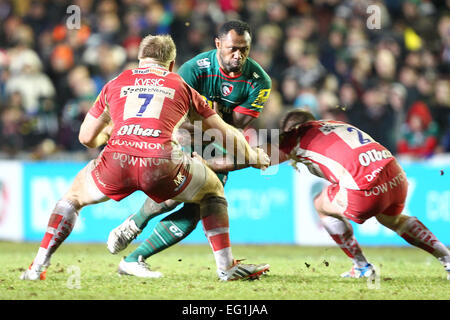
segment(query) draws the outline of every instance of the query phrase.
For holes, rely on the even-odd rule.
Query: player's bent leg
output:
[[[244,264],[237,260],[233,259],[229,234],[229,227],[227,206],[227,202],[224,197],[214,196],[208,196],[202,200],[200,206],[204,231],[212,248],[216,263],[219,280],[224,281],[229,281],[241,279],[256,279],[261,275],[268,271],[270,267],[268,264]]]
[[[144,229],[149,221],[155,217],[164,213],[166,213],[176,208],[181,202],[170,199],[162,202],[158,203],[150,198],[148,197],[138,212],[132,216],[132,219],[135,223],[138,228],[142,230]]]
[[[436,257],[446,270],[447,274],[447,279],[450,280],[450,252],[442,242],[438,240],[436,236],[418,219],[415,217],[403,215],[402,214],[393,216],[384,214],[378,214],[376,217],[380,223],[394,231],[410,244],[426,251]]]
[[[204,173],[204,183],[194,192],[188,189],[184,194],[180,194],[177,200],[186,201],[186,195],[190,193],[190,200],[200,204],[200,216],[202,220],[204,231],[212,249],[216,263],[219,279],[223,281],[242,279],[256,278],[265,272],[269,270],[269,265],[265,264],[257,265],[243,264],[233,258],[229,234],[229,227],[227,203],[224,194],[223,185],[215,173],[201,162],[196,163],[201,164],[194,168],[199,172]]]
[[[193,231],[197,225],[199,220],[199,210],[198,201],[192,200],[200,189],[209,187],[206,183],[207,178],[206,168],[202,162],[184,155],[183,161],[189,164],[191,179],[189,183],[183,191],[170,200],[175,206],[181,202],[185,202],[183,207],[179,210],[171,214],[161,221],[155,228],[149,238],[144,241],[139,247],[121,261],[121,267],[119,264],[119,269],[123,268],[128,263],[137,263],[141,257],[143,261],[153,255],[177,243],[183,239]],[[137,272],[129,275],[141,276]],[[145,204],[152,204],[149,200]],[[148,208],[143,209],[148,211]]]
[[[319,215],[320,220],[325,229],[340,248],[352,261],[353,265],[350,271],[341,274],[341,277],[350,278],[357,278],[373,276],[375,271],[373,265],[370,264],[365,257],[359,244],[354,236],[353,230],[352,226],[346,217],[342,216],[346,206],[341,205],[347,202],[343,198],[345,194],[341,194],[337,193],[332,201],[329,198],[327,188],[326,188],[314,199],[314,205]]]
[[[159,215],[173,210],[180,202],[170,199],[160,203],[156,202],[150,198],[147,198],[143,205],[137,213],[128,217],[124,222],[110,232],[107,241],[107,247],[110,253],[116,254],[128,247],[128,246],[142,231],[146,226],[149,220]]]
[[[40,247],[36,256],[29,268],[21,275],[20,279],[25,280],[44,280],[46,275],[46,270],[50,264],[51,257],[59,247],[70,234],[74,227],[80,210],[86,205],[109,200],[95,185],[90,174],[93,166],[92,160],[89,164],[78,173],[68,192],[58,201],[53,210],[49,220],[46,232],[41,242]]]
[[[185,203],[181,209],[172,213],[159,222],[155,227],[150,237],[143,241],[139,247],[123,259],[126,262],[138,262],[139,257],[143,257],[144,260],[157,253],[177,243],[189,235],[196,227],[200,218],[199,205],[192,203]]]

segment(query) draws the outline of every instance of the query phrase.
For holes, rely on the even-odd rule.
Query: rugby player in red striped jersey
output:
[[[44,279],[52,256],[61,244],[70,235],[82,207],[112,199],[118,201],[139,190],[158,203],[172,198],[184,202],[191,202],[199,204],[200,215],[206,230],[210,231],[208,239],[212,247],[221,281],[256,277],[268,269],[268,265],[241,264],[232,257],[229,233],[227,206],[222,184],[216,175],[200,160],[183,153],[174,135],[177,128],[189,115],[201,119],[203,129],[217,128],[222,135],[235,141],[236,150],[254,167],[263,168],[269,164],[268,156],[260,149],[253,150],[239,131],[225,123],[208,105],[198,93],[183,81],[179,75],[172,72],[176,53],[175,43],[169,35],[150,36],[142,40],[139,50],[139,68],[126,70],[106,84],[81,125],[79,136],[80,142],[88,147],[95,148],[107,143],[98,158],[89,162],[77,175],[69,190],[57,203],[50,217],[47,229],[33,263],[20,277],[24,280]],[[144,259],[131,264],[119,265],[119,273],[139,273],[144,277],[155,278],[162,277],[160,272],[151,271]]]
[[[402,214],[407,194],[408,183],[405,173],[393,155],[384,147],[366,133],[347,123],[335,121],[316,120],[311,113],[302,109],[295,109],[286,113],[280,123],[281,136],[279,148],[268,146],[268,154],[271,148],[276,148],[281,162],[291,160],[305,164],[311,173],[330,182],[314,200],[314,205],[325,229],[354,264],[349,272],[342,273],[342,277],[358,278],[375,276],[375,268],[367,260],[354,236],[352,226],[349,219],[360,224],[373,217],[384,226],[394,231],[412,245],[422,249],[436,257],[446,270],[448,280],[450,280],[450,252],[422,222],[415,217]],[[212,166],[212,170],[220,170],[220,165]]]
[[[353,262],[353,266],[349,272],[345,272],[341,276],[354,278],[374,276],[374,267],[366,259],[353,233],[353,229],[348,219],[361,224],[373,216],[384,226],[394,231],[409,243],[428,252],[438,259],[447,272],[447,277],[450,281],[450,252],[418,218],[402,214],[405,204],[408,185],[406,175],[393,155],[383,146],[371,138],[368,134],[349,124],[338,121],[315,120],[312,113],[298,109],[287,113],[281,122],[282,135],[279,152],[281,160],[291,159],[305,164],[311,173],[327,180],[331,183],[314,199],[314,204],[324,227],[333,239]]]

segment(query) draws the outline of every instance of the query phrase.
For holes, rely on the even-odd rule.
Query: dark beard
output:
[[[224,65],[224,71],[228,73],[234,72],[235,73],[241,72],[242,69],[241,66],[233,66],[226,64],[228,65]]]
[[[226,73],[230,73],[232,72],[237,73],[241,72],[242,68],[242,65],[234,66],[230,65],[229,63],[225,63],[222,57],[220,55],[220,60],[222,67],[223,65],[223,69]]]

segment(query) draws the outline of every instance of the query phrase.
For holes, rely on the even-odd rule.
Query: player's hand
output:
[[[251,150],[255,153],[254,155],[250,157],[250,159],[254,159],[257,161],[252,161],[251,164],[252,167],[258,168],[263,170],[267,169],[270,165],[270,158],[264,150],[260,148],[256,147]]]

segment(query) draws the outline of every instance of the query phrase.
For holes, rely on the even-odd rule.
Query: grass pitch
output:
[[[249,281],[220,282],[217,280],[213,256],[208,245],[177,245],[152,257],[147,261],[154,270],[161,271],[165,276],[160,279],[142,279],[117,275],[116,270],[122,255],[110,255],[104,244],[63,244],[53,258],[52,264],[47,273],[47,280],[32,282],[19,280],[20,274],[30,263],[36,254],[39,244],[35,243],[20,243],[0,242],[0,262],[2,266],[0,276],[0,300],[7,300],[253,300],[412,300],[450,300],[450,284],[440,263],[430,255],[414,248],[364,248],[366,256],[378,269],[380,276],[374,282],[369,282],[365,279],[342,279],[339,275],[351,267],[351,261],[336,247],[309,247],[266,245],[268,246],[233,245],[233,255],[238,259],[245,258],[248,263],[268,263],[272,266],[270,272],[259,280]],[[131,246],[123,254],[130,252],[135,247]]]

